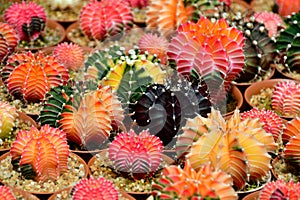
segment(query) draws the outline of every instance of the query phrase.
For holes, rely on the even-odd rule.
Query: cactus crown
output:
[[[29,131],[22,130],[18,132],[16,139],[12,145],[10,150],[10,154],[12,158],[12,163],[16,170],[20,170],[22,174],[25,178],[31,179],[35,179],[39,181],[45,181],[49,179],[56,180],[60,175],[68,170],[69,147],[66,140],[66,134],[62,131],[56,128],[53,128],[48,125],[43,125],[39,131],[36,127],[32,127]]]
[[[127,1],[119,0],[106,0],[98,1],[94,0],[82,8],[80,15],[80,23],[83,33],[87,36],[93,38],[97,40],[103,40],[109,36],[113,36],[122,32],[123,31],[131,28],[133,24],[133,18],[130,7]]]
[[[8,137],[12,130],[15,124],[14,124],[16,119],[18,115],[15,107],[12,106],[5,102],[0,102],[0,138],[2,139]]]
[[[255,20],[265,25],[265,26],[268,31],[269,38],[270,37],[277,37],[278,31],[280,28],[284,27],[284,23],[280,16],[277,14],[272,12],[268,12],[264,11],[265,12],[258,12],[254,14]]]
[[[155,182],[152,186],[153,192],[157,199],[201,199],[205,200],[214,199],[222,199],[226,198],[231,199],[237,199],[237,195],[232,187],[232,180],[230,176],[226,173],[222,171],[215,171],[210,164],[206,164],[201,167],[197,172],[192,168],[189,162],[185,162],[184,170],[177,166],[172,165],[164,168],[161,178]]]
[[[283,81],[279,82],[275,85],[273,93],[271,99],[271,105],[273,110],[277,113],[285,116],[292,117],[299,116],[300,114],[300,105],[298,102],[300,98],[300,84],[290,80],[291,81]]]
[[[59,64],[53,56],[46,56],[41,52],[34,54],[30,52],[22,53],[15,54],[9,57],[7,64],[1,71],[2,75],[2,79],[7,86],[10,93],[17,98],[21,98],[28,102],[39,102],[44,100],[46,92],[50,90],[53,87],[66,84],[69,78],[68,71],[63,65]]]
[[[80,46],[76,44],[70,43],[69,44],[65,42],[65,43],[58,44],[55,48],[53,52],[54,57],[56,58],[58,62],[62,64],[68,69],[75,71],[82,67],[84,63],[84,54],[83,50]]]
[[[5,12],[4,17],[8,24],[12,25],[16,30],[19,36],[20,40],[29,40],[31,41],[36,39],[39,37],[45,26],[46,19],[46,15],[45,11],[42,6],[35,4],[37,3],[31,2],[27,2],[23,1],[20,3],[15,3],[10,6]]]
[[[153,173],[157,171],[161,164],[162,160],[162,151],[163,147],[162,142],[157,136],[151,135],[148,131],[144,130],[137,135],[132,129],[128,132],[123,132],[117,135],[114,140],[109,146],[108,151],[108,155],[113,164],[113,166],[118,172],[127,173],[134,178],[140,178]]]
[[[177,151],[179,155],[185,154],[185,152],[189,152],[186,158],[191,164],[194,169],[198,170],[205,162],[211,162],[214,168],[223,170],[232,176],[234,184],[237,189],[241,189],[245,186],[246,182],[250,182],[259,180],[268,175],[270,168],[270,157],[267,152],[274,152],[277,147],[271,133],[267,133],[258,119],[247,119],[242,122],[238,110],[236,110],[232,117],[227,121],[225,121],[219,111],[213,109],[207,118],[197,116],[193,119],[189,120],[183,130],[184,130],[183,134],[179,136],[177,143]]]
[[[287,183],[284,182],[284,180],[278,180],[267,183],[260,192],[259,200],[281,199],[288,199],[295,200],[300,198],[300,183],[295,183],[291,181],[290,181]]]
[[[0,199],[7,200],[16,200],[16,198],[11,190],[8,186],[3,185],[3,187],[1,184],[0,189]]]
[[[74,200],[86,199],[90,199],[109,200],[107,199],[114,200],[118,200],[118,192],[116,188],[113,183],[109,180],[103,177],[95,178],[91,177],[88,179],[83,179],[81,180],[73,187],[72,192],[73,193],[72,198]]]
[[[4,61],[6,57],[12,53],[15,49],[18,43],[19,38],[18,37],[17,33],[14,28],[10,25],[9,24],[0,22],[0,58],[0,62]]]

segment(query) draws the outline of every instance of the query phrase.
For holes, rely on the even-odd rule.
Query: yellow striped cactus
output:
[[[0,138],[2,139],[8,137],[14,126],[15,121],[17,116],[18,116],[16,109],[12,106],[5,102],[0,102]]]

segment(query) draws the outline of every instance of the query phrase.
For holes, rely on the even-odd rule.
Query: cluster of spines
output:
[[[8,137],[12,130],[15,125],[15,121],[18,115],[18,114],[15,107],[12,106],[5,102],[0,102],[0,138],[2,139]]]
[[[0,62],[4,61],[11,53],[13,53],[18,43],[19,39],[17,33],[14,28],[10,25],[9,24],[0,22]]]

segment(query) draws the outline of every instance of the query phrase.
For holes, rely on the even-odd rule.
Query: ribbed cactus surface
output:
[[[298,200],[300,197],[300,183],[295,183],[291,181],[287,182],[287,183],[282,180],[278,180],[267,183],[260,192],[259,199],[261,200],[280,199]]]
[[[19,38],[15,29],[10,25],[6,23],[0,22],[0,61],[1,62],[9,55],[14,51],[18,43],[19,39]]]
[[[9,187],[4,185],[2,186],[0,186],[0,199],[7,200],[16,200],[16,198]]]
[[[2,139],[8,137],[13,128],[15,124],[15,121],[18,115],[16,108],[5,102],[0,102],[0,138]]]
[[[282,137],[282,141],[285,145],[292,137],[299,135],[300,135],[300,118],[298,117],[295,118],[290,121],[288,121],[283,129]]]

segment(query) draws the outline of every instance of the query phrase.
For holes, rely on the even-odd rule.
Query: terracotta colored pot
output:
[[[128,192],[128,194],[129,194],[135,198],[135,199],[140,200],[144,200],[148,198],[151,194],[151,192]],[[170,165],[174,163],[174,160],[168,156],[164,154],[162,154],[162,157],[166,164]],[[88,167],[92,166],[96,159],[96,156],[93,156],[88,163]],[[100,153],[101,156],[106,156],[107,152],[107,149],[103,150]],[[91,175],[92,177],[92,174],[90,174]],[[91,173],[91,171],[89,172]]]
[[[22,121],[30,124],[35,127],[38,127],[36,123],[31,117],[26,114],[22,112],[17,111],[18,115],[18,119]],[[0,155],[3,155],[4,153],[8,152],[10,148],[5,148],[7,149],[0,149]]]
[[[244,200],[259,200],[260,191],[256,191],[256,192],[251,193],[247,195],[243,198],[241,199]]]
[[[40,199],[47,199],[55,192],[44,192],[30,191],[26,191],[36,196]],[[69,154],[77,158],[81,164],[85,165],[84,166],[85,176],[84,174],[83,178],[87,178],[87,176],[88,176],[90,172],[89,173],[89,169],[87,165],[84,160],[77,155],[72,153]],[[10,155],[10,152],[8,152],[6,153],[0,157],[0,161],[4,159]],[[66,187],[68,188],[63,188],[66,189],[71,187]],[[60,189],[58,192],[61,191]],[[0,181],[1,183],[1,179]]]
[[[87,151],[79,150],[71,150],[71,152],[77,155],[83,159],[86,163],[89,163],[90,159],[94,156],[102,151],[103,150],[94,150],[90,151],[86,150]]]
[[[288,79],[290,79],[300,81],[300,79],[298,79],[291,75],[287,73],[282,72],[282,71],[278,65],[275,65],[276,71],[282,76]]]
[[[243,104],[243,96],[241,92],[238,87],[237,87],[234,85],[232,85],[231,93],[232,93],[234,97],[237,102],[237,108],[240,109],[241,109],[241,108]],[[228,112],[222,116],[225,118],[227,118],[231,116],[234,112],[234,110],[229,112]]]

